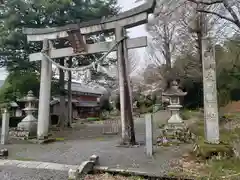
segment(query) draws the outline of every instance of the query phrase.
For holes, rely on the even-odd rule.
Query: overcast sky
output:
[[[122,7],[122,11],[125,11],[137,6],[141,4],[142,3],[135,3],[134,4],[135,0],[118,0],[118,4]],[[132,28],[130,30],[130,37],[136,37],[143,36],[147,36],[147,32],[145,30],[145,26],[143,25],[138,27]],[[7,74],[7,73],[4,69],[0,68],[0,80],[4,80],[6,78]],[[139,63],[141,64],[145,63],[143,62],[144,60],[144,52],[141,48],[141,50],[138,50],[138,53],[141,58],[141,59]]]
[[[118,4],[122,7],[122,11],[125,11],[135,7],[143,3],[133,3],[137,0],[118,0]],[[131,28],[130,36],[132,37],[136,37],[143,36],[147,35],[147,32],[145,30],[145,25],[143,25],[135,28]],[[144,2],[143,0],[142,2]]]

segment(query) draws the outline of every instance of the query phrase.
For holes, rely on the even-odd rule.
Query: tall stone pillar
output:
[[[52,69],[52,65],[50,61],[48,61],[43,55],[43,59],[41,61],[41,70],[40,89],[39,101],[38,120],[37,135],[39,140],[42,140],[48,138],[49,124],[50,103],[50,99],[51,83]],[[43,51],[47,51],[49,44],[48,40],[44,40],[43,43]]]
[[[122,134],[122,142],[120,142],[124,145],[132,145],[136,144],[136,142],[134,130],[134,125],[132,113],[131,96],[129,89],[129,85],[128,70],[126,67],[127,56],[127,52],[126,41],[124,40],[119,43],[117,50],[118,68],[119,74],[118,72],[119,82],[120,102],[121,110],[121,114]],[[125,35],[124,31],[125,33],[124,27],[120,26],[119,26],[115,28],[116,40],[117,41],[121,40]]]
[[[127,137],[126,136],[126,125],[127,127],[126,120],[128,118],[126,118],[125,103],[125,95],[126,97],[124,86],[124,77],[123,70],[122,61],[124,58],[123,51],[124,53],[123,46],[123,42],[119,43],[117,51],[118,67],[118,76],[119,86],[120,104],[121,122],[121,130],[122,128],[121,137],[123,142]],[[123,37],[124,33],[122,27],[117,27],[115,31],[116,35],[116,41],[118,41]]]
[[[216,69],[215,54],[215,50],[210,37],[206,37],[202,39],[202,55],[203,59],[202,61],[203,75],[204,97],[204,111],[205,133],[205,137],[207,142],[216,144],[219,143],[219,125],[218,106],[217,97],[216,76]]]

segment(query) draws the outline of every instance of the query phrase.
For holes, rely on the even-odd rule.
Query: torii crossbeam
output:
[[[108,18],[104,18],[87,22],[83,22],[79,24],[71,24],[60,27],[44,28],[33,29],[31,28],[24,28],[23,33],[27,35],[27,39],[29,42],[34,41],[43,41],[43,48],[50,58],[56,58],[74,56],[81,54],[90,54],[102,52],[108,52],[111,46],[117,42],[120,42],[117,48],[113,49],[117,51],[119,78],[120,94],[122,133],[122,139],[131,143],[135,142],[135,137],[132,133],[133,124],[132,109],[131,109],[129,80],[127,74],[126,64],[127,58],[127,50],[135,48],[146,47],[147,45],[147,38],[145,37],[133,38],[135,39],[122,40],[125,35],[125,29],[133,27],[147,23],[148,19],[148,15],[154,11],[156,3],[156,0],[148,0],[146,3],[130,10]],[[41,60],[41,71],[40,94],[39,100],[38,123],[38,139],[44,139],[48,137],[49,119],[49,108],[50,96],[51,78],[52,64],[40,53],[34,53],[29,56],[31,61],[36,61]],[[51,47],[50,40],[54,40],[60,38],[69,38],[69,33],[75,33],[76,36],[70,38],[72,39],[77,38],[81,42],[82,41],[86,43],[85,36],[102,32],[110,32],[108,31],[115,32],[115,42],[103,42],[94,44],[85,44],[84,48],[78,51],[72,47],[59,49],[55,49]],[[81,46],[76,41],[75,46]],[[131,126],[131,130],[127,128]]]

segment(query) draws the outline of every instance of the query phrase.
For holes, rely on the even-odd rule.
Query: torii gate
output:
[[[32,29],[34,28],[27,28],[23,29],[23,33],[27,35],[27,39],[29,42],[34,41],[43,41],[43,52],[35,53],[29,55],[30,61],[36,61],[41,60],[41,72],[40,91],[39,100],[38,123],[38,129],[37,131],[38,139],[44,139],[48,137],[49,121],[49,109],[51,82],[52,63],[55,63],[49,59],[74,56],[82,54],[90,54],[115,51],[117,50],[119,77],[121,112],[122,134],[122,139],[131,138],[129,142],[135,141],[135,137],[125,134],[131,131],[127,127],[134,127],[133,124],[131,104],[129,100],[130,99],[129,82],[126,71],[127,49],[139,48],[147,46],[147,37],[141,37],[125,40],[125,29],[130,28],[147,23],[149,14],[153,13],[156,4],[156,0],[149,0],[146,3],[130,10],[109,18],[105,18],[77,24],[70,24],[62,27],[44,28]],[[115,32],[116,41],[108,42],[104,42],[92,44],[86,44],[85,37],[86,35],[109,31]],[[59,38],[71,38],[73,47],[58,49],[53,49],[51,41]],[[70,70],[72,69],[65,68],[65,70]]]

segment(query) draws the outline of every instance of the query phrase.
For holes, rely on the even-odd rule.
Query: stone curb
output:
[[[100,166],[99,163],[99,157],[96,155],[92,155],[89,159],[89,161],[84,161],[78,168],[69,170],[68,173],[69,180],[79,180],[83,178],[86,175],[91,172],[98,173],[105,173],[120,174],[128,176],[140,176],[140,177],[162,180],[160,179],[169,180],[192,180],[190,179],[175,177],[170,177],[164,176],[160,177],[156,175],[152,174],[149,174],[148,172],[132,170],[133,169],[127,169],[111,168],[104,166]]]
[[[87,161],[82,162],[81,165],[74,169],[69,169],[68,174],[68,179],[71,180],[79,180],[84,176],[90,172],[92,172],[94,168],[94,166],[99,164],[99,156],[95,155],[91,155],[93,156],[90,156],[89,160]]]
[[[0,160],[0,166],[15,166],[21,168],[38,169],[56,170],[59,171],[68,171],[69,169],[73,169],[79,167],[75,165],[70,165],[54,163],[44,162],[33,161],[29,161],[11,160]]]
[[[95,173],[106,173],[119,174],[129,176],[138,176],[150,179],[163,180],[193,180],[193,179],[177,177],[173,177],[163,176],[161,177],[153,174],[149,174],[148,172],[132,170],[130,169],[111,168],[104,166],[94,166],[93,171]]]

